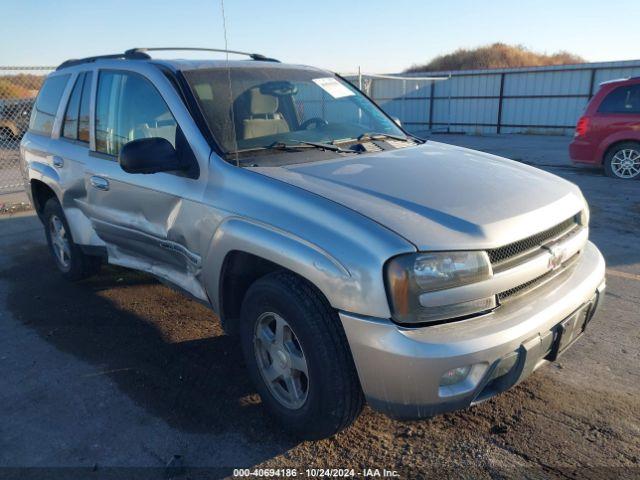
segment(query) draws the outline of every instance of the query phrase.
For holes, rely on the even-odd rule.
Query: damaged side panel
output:
[[[149,272],[176,285],[201,300],[209,301],[200,281],[202,267],[202,255],[210,238],[211,228],[199,228],[211,222],[212,209],[199,202],[185,198],[177,193],[184,190],[185,184],[193,180],[169,174],[141,175],[128,175],[121,171],[117,163],[111,162],[116,169],[108,174],[103,171],[100,177],[108,180],[108,190],[91,188],[91,176],[87,178],[88,192],[85,208],[97,235],[105,242],[110,263]],[[155,185],[144,185],[150,178],[155,177]],[[126,174],[127,179],[117,178]]]

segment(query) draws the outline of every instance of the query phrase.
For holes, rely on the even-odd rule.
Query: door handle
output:
[[[64,166],[64,162],[62,158],[58,156],[53,156],[52,162],[54,167],[58,168],[62,168]]]
[[[93,187],[97,189],[105,191],[109,190],[109,184],[108,180],[102,177],[97,176],[93,176],[90,178],[90,182]]]

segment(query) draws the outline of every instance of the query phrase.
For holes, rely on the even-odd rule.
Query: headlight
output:
[[[401,323],[421,323],[465,316],[493,309],[496,305],[495,296],[475,300],[436,307],[423,307],[418,298],[424,293],[456,287],[485,280],[492,276],[492,270],[487,253],[483,251],[470,251],[468,252],[430,252],[399,256],[389,261],[386,268],[386,283],[394,319]]]

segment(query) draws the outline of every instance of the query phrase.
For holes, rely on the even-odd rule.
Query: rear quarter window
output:
[[[62,95],[69,79],[70,75],[57,75],[59,76],[50,77],[46,80],[38,96],[31,115],[29,129],[33,132],[40,134],[49,136],[51,135],[56,114]]]
[[[609,93],[603,100],[598,109],[598,112],[605,113],[623,113],[640,114],[640,84],[636,85],[630,85],[618,87]]]

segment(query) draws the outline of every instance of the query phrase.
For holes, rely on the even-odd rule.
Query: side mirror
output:
[[[399,126],[402,127],[402,125],[401,120],[397,117],[392,117],[393,121]]]
[[[182,170],[183,166],[180,162],[176,150],[167,139],[158,137],[137,139],[129,142],[122,147],[118,158],[120,166],[125,172],[135,174],[148,174],[166,171],[171,171]]]

